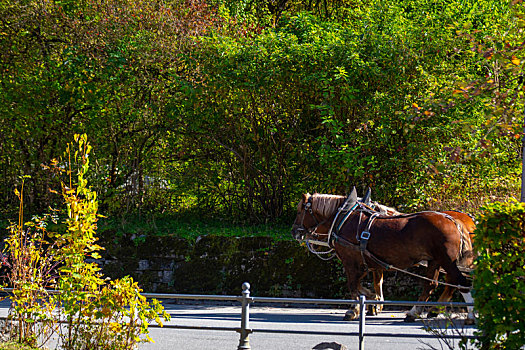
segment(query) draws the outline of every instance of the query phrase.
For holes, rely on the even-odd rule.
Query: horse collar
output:
[[[359,202],[355,202],[350,208],[348,205],[348,199],[338,210],[336,215],[333,221],[328,234],[328,239],[330,247],[334,247],[334,243],[339,237],[339,233],[341,229],[344,225],[349,217],[355,210],[359,206]]]

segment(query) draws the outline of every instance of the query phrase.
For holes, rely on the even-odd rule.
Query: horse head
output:
[[[316,193],[312,195],[308,193],[303,194],[302,198],[297,207],[297,215],[292,228],[292,236],[297,240],[301,241],[308,238],[314,233],[318,235],[328,234],[333,219],[338,210],[341,206],[346,204],[349,200],[356,204],[357,200],[357,195],[354,189],[348,198],[343,196],[322,194]]]
[[[315,219],[312,208],[312,204],[313,198],[311,194],[307,193],[302,195],[302,198],[297,207],[297,213],[296,218],[292,227],[292,235],[296,240],[300,241],[304,240],[305,236],[308,231],[309,227],[315,225]]]

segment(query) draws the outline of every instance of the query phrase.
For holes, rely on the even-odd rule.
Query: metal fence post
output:
[[[364,350],[364,335],[365,327],[366,311],[365,304],[366,298],[364,295],[360,295],[359,300],[359,313],[360,311],[359,318],[359,350]]]
[[[243,291],[242,294],[242,304],[241,323],[241,327],[239,331],[240,333],[240,340],[238,350],[252,350],[249,342],[249,334],[251,333],[251,329],[249,327],[249,306],[251,302],[250,293],[250,284],[246,281],[242,286]]]

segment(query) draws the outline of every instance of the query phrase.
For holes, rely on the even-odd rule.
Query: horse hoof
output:
[[[438,316],[438,313],[435,311],[429,311],[427,314],[427,318],[434,318]]]
[[[343,319],[345,321],[350,321],[354,320],[358,318],[357,314],[356,314],[353,312],[350,312],[346,313]]]
[[[404,322],[411,323],[416,322],[416,317],[415,315],[407,314],[404,320]]]
[[[378,313],[378,311],[376,307],[369,307],[367,311],[367,315],[372,316],[376,316]]]
[[[467,318],[464,323],[466,325],[474,325],[475,323],[475,319]]]

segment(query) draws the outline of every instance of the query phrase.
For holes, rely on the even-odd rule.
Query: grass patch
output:
[[[280,222],[261,224],[235,223],[225,219],[215,218],[205,218],[194,215],[178,215],[146,216],[130,216],[117,219],[113,218],[105,218],[100,220],[98,224],[100,234],[107,230],[116,232],[117,236],[128,235],[134,235],[138,236],[149,235],[171,235],[192,240],[204,235],[213,235],[235,237],[266,236],[270,236],[276,240],[286,240],[291,239],[290,230],[293,221],[284,220]]]
[[[37,348],[31,347],[26,345],[13,342],[3,342],[5,343],[0,343],[0,350],[30,350],[39,349]]]

